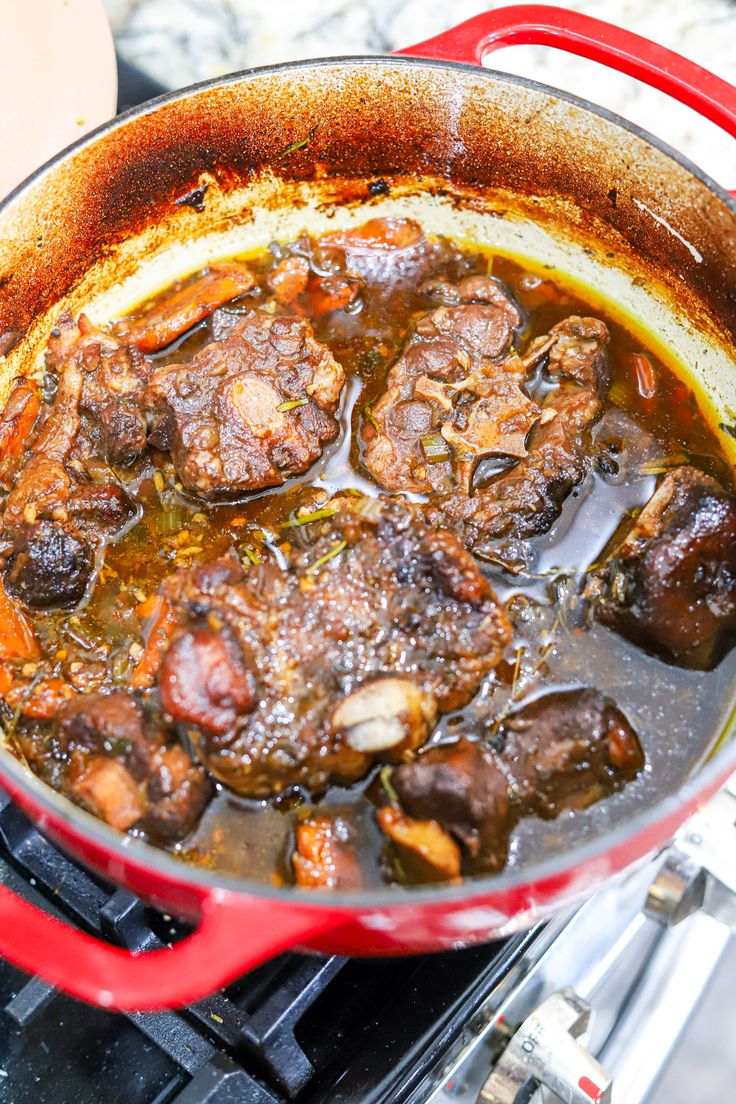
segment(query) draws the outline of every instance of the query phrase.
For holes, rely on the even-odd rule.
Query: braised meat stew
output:
[[[612,307],[590,303],[559,274],[438,236],[398,217],[285,243],[217,264],[171,286],[124,318],[98,322],[64,313],[49,335],[44,373],[14,381],[0,420],[0,693],[5,745],[47,783],[118,830],[142,837],[187,861],[260,880],[322,889],[450,881],[529,861],[625,819],[655,791],[673,790],[708,753],[722,725],[723,689],[733,679],[736,624],[736,502],[727,432],[709,423],[685,374]]]

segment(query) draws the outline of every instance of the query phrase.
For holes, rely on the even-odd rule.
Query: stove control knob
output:
[[[544,1085],[563,1104],[611,1104],[612,1078],[577,1040],[587,1028],[591,1009],[571,988],[565,988],[546,999],[513,1034],[480,1092],[477,1104],[529,1104],[535,1092]]]

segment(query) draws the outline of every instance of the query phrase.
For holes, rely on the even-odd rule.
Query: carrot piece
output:
[[[406,816],[397,808],[388,806],[378,809],[377,818],[380,826],[395,846],[409,880],[415,882],[455,881],[459,878],[461,870],[461,854],[459,846],[437,820],[417,820]]]
[[[32,627],[26,616],[8,595],[0,576],[0,659],[26,659],[30,660],[39,658],[41,653]]]
[[[644,354],[637,353],[631,355],[631,361],[635,376],[637,388],[640,396],[645,400],[649,400],[655,397],[657,389],[657,381],[655,371],[648,357]]]
[[[154,616],[158,613],[159,607],[161,599],[160,595],[154,593],[147,596],[135,609],[135,616],[142,621]]]
[[[267,282],[276,299],[283,304],[290,304],[306,289],[309,275],[309,264],[306,258],[299,256],[292,256],[283,259],[270,274]]]
[[[347,307],[356,297],[358,291],[357,285],[339,277],[310,277],[308,291],[310,306],[309,314],[312,318]]]
[[[319,240],[320,245],[340,247],[350,251],[359,252],[378,250],[394,250],[405,249],[415,245],[422,239],[423,233],[420,226],[411,219],[401,218],[373,218],[359,226],[325,234]]]
[[[131,323],[124,335],[129,342],[145,353],[151,353],[163,348],[225,303],[251,290],[255,284],[255,279],[249,270],[236,263],[211,264],[208,272],[198,280],[172,293]]]
[[[37,387],[34,382],[23,378],[19,378],[10,394],[0,417],[0,460],[21,455],[26,448],[27,439],[36,421],[41,403]]]
[[[73,688],[62,679],[54,678],[49,678],[41,681],[28,693],[28,686],[21,684],[14,686],[7,694],[6,701],[14,709],[21,705],[22,714],[27,717],[42,720],[52,720],[62,703],[74,694]],[[24,700],[26,693],[28,697]]]
[[[135,689],[148,689],[153,685],[161,663],[165,649],[172,635],[177,622],[177,612],[164,597],[159,596],[156,610],[144,650],[133,675],[132,684]],[[141,605],[147,607],[148,600]]]
[[[0,699],[7,700],[8,696],[13,684],[13,674],[12,667],[7,663],[0,663]]]
[[[319,816],[303,820],[296,828],[296,850],[292,856],[296,884],[304,888],[318,888],[331,887],[352,888],[361,885],[360,872],[355,855],[351,848],[347,825],[339,816],[334,820]]]

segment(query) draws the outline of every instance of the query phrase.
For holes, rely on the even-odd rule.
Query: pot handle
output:
[[[161,1010],[199,1000],[271,957],[335,924],[335,911],[327,909],[305,909],[260,898],[245,898],[227,891],[212,889],[202,902],[200,922],[194,932],[173,946],[136,954],[107,943],[45,913],[0,884],[0,954],[28,973],[40,975],[44,980],[72,996],[110,1010],[129,1011]]]
[[[410,47],[400,50],[396,54],[481,65],[485,55],[493,50],[514,45],[544,45],[558,48],[603,64],[640,80],[682,102],[721,127],[732,137],[736,137],[736,87],[688,59],[635,33],[582,13],[558,7],[534,4],[519,4],[500,8],[482,13],[441,34]]]

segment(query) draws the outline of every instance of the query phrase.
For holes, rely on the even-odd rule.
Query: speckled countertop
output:
[[[274,62],[344,54],[384,53],[418,41],[495,5],[472,0],[269,0],[104,0],[121,54],[171,88],[209,77]],[[539,47],[522,47],[495,54],[492,67],[528,76],[578,94],[622,114],[682,151],[723,184],[736,189],[736,142],[688,109],[630,79],[586,61]],[[736,84],[736,0],[572,0],[567,6],[629,28],[681,52]]]

